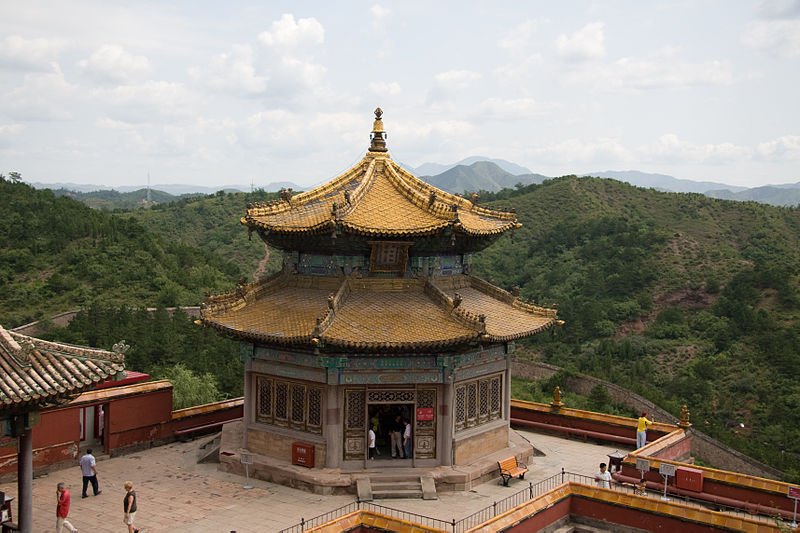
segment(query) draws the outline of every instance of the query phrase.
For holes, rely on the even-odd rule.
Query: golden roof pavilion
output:
[[[376,110],[369,151],[357,164],[322,186],[296,195],[282,191],[280,200],[249,205],[241,222],[270,245],[286,251],[283,270],[270,278],[207,299],[201,310],[203,323],[247,341],[321,351],[399,351],[420,352],[505,342],[534,334],[557,323],[556,310],[534,306],[503,290],[469,274],[472,254],[486,247],[504,233],[520,226],[514,213],[491,210],[427,184],[392,160],[387,150],[381,108]]]

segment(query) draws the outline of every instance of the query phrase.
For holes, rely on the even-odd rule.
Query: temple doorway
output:
[[[386,460],[411,459],[407,457],[403,445],[403,435],[405,431],[405,424],[410,422],[413,439],[414,422],[413,418],[414,404],[409,403],[393,404],[369,404],[368,409],[368,427],[374,431],[376,436],[376,449],[374,460]]]

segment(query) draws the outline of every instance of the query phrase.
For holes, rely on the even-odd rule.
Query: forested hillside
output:
[[[521,345],[518,354],[602,377],[638,392],[678,414],[681,403],[688,404],[696,427],[800,479],[800,279],[800,209],[712,199],[698,194],[678,194],[638,188],[613,180],[570,176],[496,193],[482,193],[481,204],[515,209],[523,227],[478,255],[474,263],[476,273],[506,288],[520,286],[524,297],[546,305],[556,304],[566,325],[553,335],[543,334]],[[0,180],[0,203],[5,215],[0,223],[0,323],[9,327],[45,315],[82,306],[88,310],[69,330],[56,333],[62,340],[104,346],[125,337],[132,346],[128,360],[139,370],[158,372],[184,365],[198,374],[212,373],[223,394],[238,394],[235,342],[223,339],[218,347],[183,315],[162,324],[137,309],[146,306],[199,303],[206,291],[228,290],[240,276],[254,278],[265,248],[254,236],[251,243],[239,221],[247,202],[269,198],[265,193],[222,193],[118,215],[94,211],[74,201],[6,179]],[[273,253],[268,268],[278,268],[280,257]]]
[[[523,296],[545,304],[557,304],[566,325],[554,336],[543,335],[526,344],[523,354],[604,378],[646,395],[677,414],[681,403],[688,404],[697,427],[749,454],[800,477],[800,384],[796,381],[800,367],[800,289],[797,276],[800,263],[800,210],[715,200],[698,194],[663,193],[604,179],[567,177],[482,197],[493,206],[514,208],[525,227],[483,252],[475,262],[476,272],[505,287],[521,286]]]
[[[0,323],[9,328],[59,312],[98,303],[139,307],[182,305],[197,305],[208,291],[226,290],[244,273],[239,264],[224,255],[208,254],[196,246],[159,236],[129,216],[121,216],[91,209],[70,198],[55,196],[50,190],[36,190],[14,178],[0,177],[0,205],[3,215],[0,219]]]
[[[208,256],[225,258],[240,266],[243,275],[250,281],[281,267],[281,251],[273,250],[267,251],[265,245],[257,235],[249,236],[246,228],[238,222],[245,213],[247,203],[272,200],[278,197],[278,193],[267,193],[262,190],[257,190],[251,193],[228,193],[221,191],[213,195],[183,198],[175,202],[156,206],[150,209],[132,211],[128,214],[148,229],[164,238],[201,249]],[[231,278],[228,283],[232,285],[236,280]],[[270,258],[268,263],[263,260]]]

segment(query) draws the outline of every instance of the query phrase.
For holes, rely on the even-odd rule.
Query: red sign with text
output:
[[[416,417],[418,421],[432,421],[434,418],[434,408],[417,408],[417,415]]]
[[[789,487],[788,492],[788,497],[796,499],[800,499],[800,487]]]

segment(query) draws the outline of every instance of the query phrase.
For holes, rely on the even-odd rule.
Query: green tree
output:
[[[214,402],[220,400],[221,396],[216,383],[216,379],[210,373],[196,374],[180,363],[173,366],[161,368],[157,373],[157,378],[169,380],[173,386],[173,409],[181,409]]]

